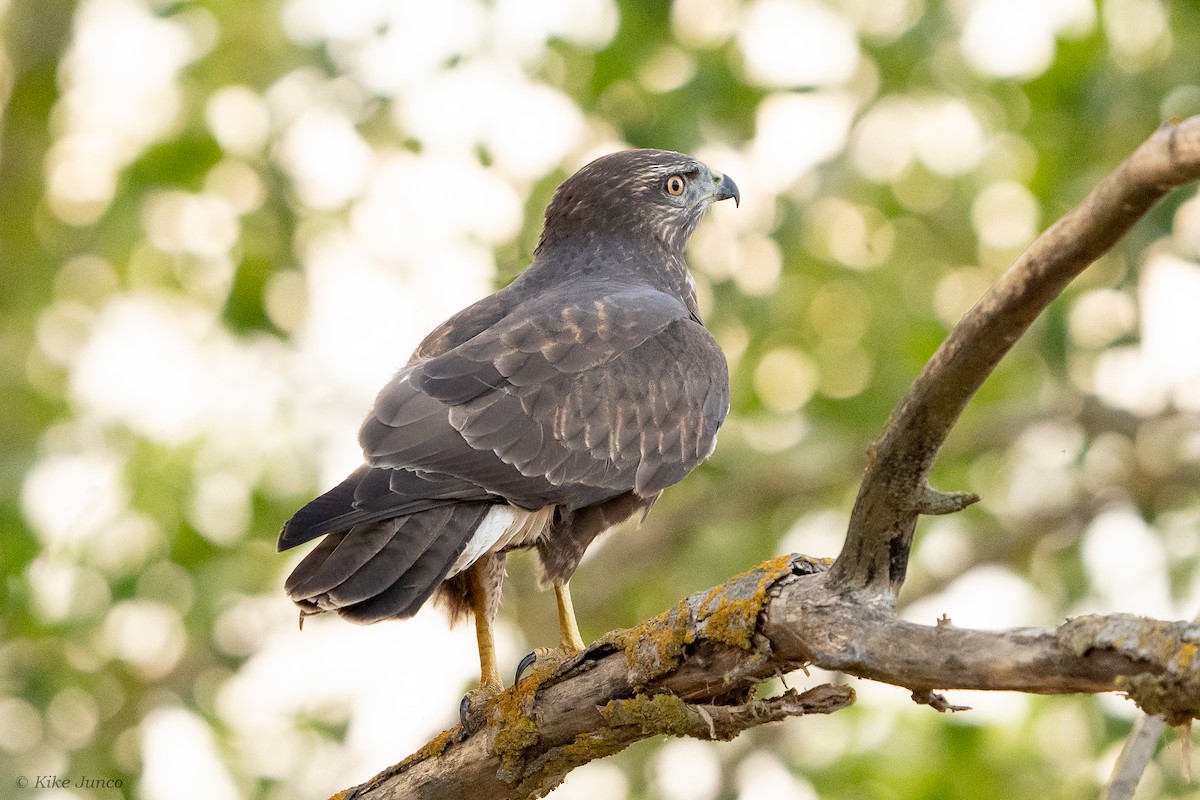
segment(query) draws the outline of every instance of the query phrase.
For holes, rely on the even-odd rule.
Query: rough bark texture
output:
[[[758,684],[808,664],[911,689],[915,700],[941,710],[954,709],[935,689],[991,689],[1048,694],[1123,691],[1147,712],[1177,722],[1200,716],[1200,625],[1119,615],[1074,618],[1054,629],[983,631],[956,628],[948,619],[929,627],[898,620],[893,609],[902,584],[918,515],[956,512],[977,499],[970,494],[934,492],[925,483],[934,457],[972,395],[1025,330],[1072,279],[1113,245],[1169,189],[1200,178],[1200,117],[1164,125],[1072,211],[1042,235],[954,329],[901,402],[872,451],[841,553],[833,564],[796,555],[769,561],[708,591],[683,599],[675,608],[633,629],[612,632],[569,661],[541,666],[487,705],[466,731],[458,725],[436,737],[425,748],[362,785],[339,793],[338,798],[523,798],[544,796],[574,767],[614,753],[639,739],[661,734],[728,740],[749,727],[794,716],[837,711],[854,701],[851,688],[827,684],[762,700],[753,697]]]

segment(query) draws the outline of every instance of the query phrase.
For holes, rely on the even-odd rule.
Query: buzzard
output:
[[[594,537],[637,513],[645,514],[663,489],[681,480],[710,454],[730,403],[726,359],[701,319],[683,250],[692,231],[712,202],[741,196],[735,183],[691,156],[643,148],[606,155],[586,165],[558,188],[545,213],[544,228],[530,266],[509,286],[459,312],[427,336],[407,363],[381,391],[358,436],[366,461],[339,485],[307,504],[286,523],[277,541],[280,552],[324,536],[288,577],[285,590],[304,616],[332,611],[357,624],[412,616],[432,596],[448,605],[452,620],[474,614],[481,667],[480,689],[487,695],[501,690],[491,632],[510,549],[533,548],[557,597],[561,654],[583,649],[567,583]]]

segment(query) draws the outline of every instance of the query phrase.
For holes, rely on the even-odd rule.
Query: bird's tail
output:
[[[411,617],[441,584],[488,511],[491,503],[473,502],[441,505],[391,518],[361,522],[344,530],[331,532],[298,564],[285,583],[285,590],[304,615],[333,611],[353,622],[365,624],[391,618]],[[281,547],[289,530],[285,527]]]

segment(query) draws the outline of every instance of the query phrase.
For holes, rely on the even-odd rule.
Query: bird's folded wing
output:
[[[728,406],[728,377],[724,358],[713,338],[678,299],[649,287],[615,285],[600,291],[564,290],[531,300],[473,337],[443,353],[411,365],[382,391],[359,436],[370,466],[423,470],[455,478],[529,509],[553,503],[579,508],[629,490],[648,495],[676,482],[708,455]]]

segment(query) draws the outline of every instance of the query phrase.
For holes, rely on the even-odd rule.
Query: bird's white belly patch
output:
[[[508,505],[495,505],[489,510],[451,569],[447,577],[453,576],[464,570],[487,553],[498,552],[506,548],[532,544],[546,532],[553,517],[553,505],[534,511],[529,511]]]

